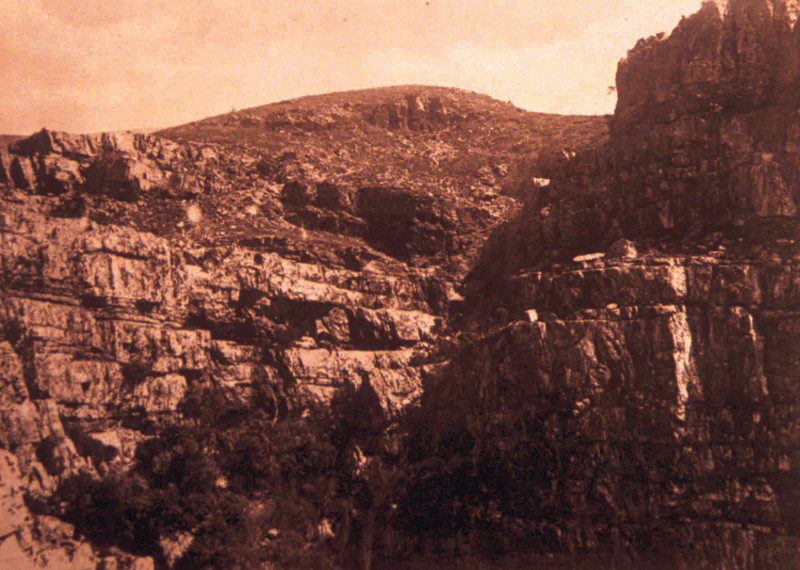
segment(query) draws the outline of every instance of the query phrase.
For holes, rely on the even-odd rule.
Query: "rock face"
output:
[[[4,556],[53,567],[100,568],[101,553],[80,542],[55,563],[56,550],[41,559],[25,537],[50,519],[28,513],[19,497],[45,500],[66,476],[120,469],[130,462],[147,426],[190,421],[205,390],[213,388],[246,408],[255,401],[277,420],[327,402],[339,391],[371,391],[382,415],[388,419],[421,395],[420,371],[434,340],[446,330],[446,299],[453,285],[434,270],[413,269],[368,247],[363,241],[326,242],[328,265],[277,254],[264,240],[253,239],[254,248],[231,245],[202,245],[185,233],[174,239],[107,222],[113,208],[120,208],[122,221],[136,221],[146,201],[174,201],[181,212],[217,174],[210,150],[143,136],[74,136],[44,131],[11,147],[0,206],[0,411],[0,446],[16,478],[3,476],[3,518],[10,526],[0,537]],[[321,205],[335,212],[352,204],[333,187],[320,184]],[[285,237],[277,249],[313,252],[315,243],[294,227],[294,242]],[[147,563],[118,556],[121,566]],[[192,216],[181,216],[172,223],[186,224]]]
[[[423,368],[435,358],[435,342],[449,334],[449,299],[459,298],[454,289],[490,231],[516,209],[517,200],[498,194],[510,156],[507,150],[482,149],[481,161],[456,165],[458,175],[476,170],[455,189],[450,165],[437,170],[439,160],[459,161],[454,150],[423,133],[474,124],[452,96],[447,110],[440,99],[408,93],[400,97],[405,104],[371,103],[336,126],[340,130],[370,128],[371,152],[393,154],[393,147],[405,149],[384,166],[377,155],[370,165],[343,141],[330,143],[328,119],[312,115],[309,121],[274,123],[276,140],[286,127],[302,130],[303,156],[293,140],[283,140],[279,152],[235,146],[224,140],[183,142],[142,134],[73,135],[45,130],[11,144],[0,153],[0,414],[0,461],[7,461],[11,475],[3,475],[0,504],[7,526],[0,535],[0,561],[15,558],[34,566],[48,563],[36,549],[61,541],[46,557],[57,567],[146,567],[154,561],[116,554],[67,540],[68,526],[38,532],[56,523],[25,505],[45,503],[63,480],[79,474],[97,476],[125,471],[140,444],[161,426],[190,424],[204,413],[209,390],[244,409],[256,406],[276,421],[328,403],[340,393],[358,393],[377,408],[366,412],[389,420],[421,396]],[[531,119],[524,111],[477,96],[491,110],[497,107],[514,118],[505,131]],[[425,180],[409,179],[391,168],[407,171],[421,153],[429,153]],[[175,537],[163,536],[164,561],[175,557]],[[563,129],[563,119],[546,116],[550,129]],[[235,128],[249,128],[251,119],[236,117]],[[550,134],[528,135],[535,147]],[[370,167],[353,175],[349,169],[354,163]],[[336,168],[330,153],[336,152],[345,168]],[[605,133],[602,118],[587,120]],[[266,122],[253,119],[263,135]]]
[[[800,478],[798,447],[797,337],[800,260],[796,251],[773,252],[767,260],[737,254],[696,256],[670,255],[569,263],[560,269],[517,276],[518,305],[537,317],[517,321],[465,347],[445,374],[426,387],[425,403],[444,426],[465,425],[477,441],[491,433],[512,433],[502,441],[511,448],[531,443],[518,426],[525,424],[543,453],[533,474],[536,483],[526,491],[540,501],[533,513],[555,511],[558,540],[550,544],[556,551],[647,551],[657,563],[672,559],[671,568],[698,568],[713,559],[717,568],[793,568],[799,564],[800,531],[796,524],[800,495],[792,483]],[[643,546],[640,533],[652,525],[657,525],[662,542]],[[513,524],[513,504],[502,505],[503,524]],[[552,519],[533,515],[523,524],[534,526]],[[541,529],[528,531],[533,544],[544,541]]]
[[[699,12],[681,22],[668,38],[664,34],[641,41],[619,65],[617,77],[619,95],[615,124],[634,122],[640,120],[663,122],[672,120],[681,115],[757,108],[779,102],[796,103],[799,74],[797,65],[800,54],[800,45],[796,27],[799,6],[793,0],[731,0],[726,2],[705,1]]]
[[[500,450],[534,448],[540,456],[528,490],[540,505],[521,516],[510,503],[499,509],[497,521],[527,526],[530,538],[569,551],[618,552],[629,548],[668,568],[793,568],[800,565],[800,495],[792,482],[800,479],[797,394],[798,267],[798,118],[795,11],[782,2],[732,0],[725,7],[708,2],[670,35],[640,41],[618,68],[619,101],[608,145],[576,156],[524,205],[521,215],[495,236],[470,278],[466,324],[484,336],[463,348],[448,371],[425,390],[426,406],[442,425],[464,426],[476,440],[527,429],[531,439],[498,436]]]
[[[777,56],[766,65],[764,52],[795,37],[795,11],[782,2],[753,1],[731,1],[724,7],[708,1],[698,13],[682,21],[671,35],[641,40],[620,63],[617,78],[619,99],[608,143],[567,160],[546,188],[538,190],[506,233],[501,232],[484,253],[483,273],[491,266],[497,276],[544,261],[563,261],[576,255],[603,250],[622,237],[658,247],[690,249],[702,244],[707,235],[720,231],[727,237],[757,241],[767,237],[791,239],[796,235],[799,193],[798,175],[798,102],[788,96],[795,90],[781,89],[784,65]]]
[[[350,271],[288,261],[273,254],[253,252],[234,247],[184,251],[155,236],[120,227],[98,225],[85,218],[55,220],[17,204],[7,203],[2,217],[2,265],[7,286],[2,300],[9,372],[18,371],[9,378],[23,402],[32,397],[69,407],[60,413],[76,418],[104,417],[111,406],[155,412],[174,412],[191,382],[210,372],[242,397],[258,376],[279,389],[314,390],[289,374],[285,362],[296,344],[334,354],[363,346],[403,351],[432,340],[442,323],[427,299],[445,285],[424,274],[393,275],[374,271]]]
[[[765,219],[796,218],[799,195],[796,169],[799,128],[797,106],[799,36],[795,29],[796,13],[783,2],[729,2],[722,14],[714,3],[706,3],[700,12],[682,22],[669,38],[642,41],[619,66],[617,78],[620,97],[613,125],[613,162],[629,176],[622,189],[629,200],[626,213],[631,220],[621,223],[622,231],[657,232],[745,226]]]

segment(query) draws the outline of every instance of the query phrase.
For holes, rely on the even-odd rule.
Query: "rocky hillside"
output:
[[[482,96],[440,87],[401,87],[311,97],[218,116],[158,133],[85,136],[42,131],[0,152],[0,497],[0,559],[32,568],[222,568],[521,567],[788,570],[800,567],[800,393],[796,387],[800,360],[799,132],[797,7],[787,0],[708,2],[669,34],[641,40],[618,65],[618,107],[612,119],[531,114]]]
[[[608,137],[604,118],[591,116],[563,116],[529,112],[483,95],[451,88],[423,86],[402,86],[311,96],[226,114],[162,131],[158,134],[174,140],[221,144],[227,148],[251,149],[267,158],[283,158],[308,177],[320,177],[339,184],[359,186],[385,185],[415,189],[436,190],[436,194],[455,194],[467,196],[480,190],[499,189],[519,158],[531,159],[552,149],[575,150],[595,145]]]
[[[66,516],[70,505],[45,507],[68,481],[126,472],[145,441],[171,426],[193,425],[206,411],[210,396],[226,408],[257,409],[272,423],[298,417],[309,408],[330,402],[338,393],[367,394],[371,412],[389,420],[420,396],[425,367],[441,359],[436,342],[450,337],[449,315],[461,277],[470,268],[485,237],[518,207],[517,198],[502,194],[549,144],[580,147],[606,135],[605,118],[538,116],[485,97],[443,89],[397,88],[303,99],[212,119],[161,133],[183,141],[132,133],[74,135],[44,130],[28,138],[10,141],[8,152],[0,152],[0,348],[3,388],[0,439],[9,476],[2,479],[12,521],[2,535],[0,559],[48,566],[60,555],[59,567],[93,567],[109,556],[136,568],[168,563],[161,545],[154,556],[133,557],[76,542],[58,548],[59,536],[73,533],[49,515]],[[140,544],[138,554],[153,554]]]
[[[273,191],[288,182],[296,183],[284,190],[281,199],[285,219],[294,225],[361,238],[376,249],[418,266],[438,265],[458,278],[463,277],[490,231],[516,209],[521,179],[536,175],[540,163],[562,153],[595,145],[607,138],[607,123],[602,117],[562,116],[528,112],[486,96],[448,88],[406,86],[312,96],[232,113],[165,130],[157,134],[173,140],[216,144],[227,152],[244,153],[253,163],[260,179],[271,182]],[[228,218],[242,218],[242,208],[261,196],[259,206],[264,208],[264,193],[241,183],[225,190],[222,206],[205,199],[209,212],[221,211]],[[225,224],[209,232],[218,240],[231,231]]]

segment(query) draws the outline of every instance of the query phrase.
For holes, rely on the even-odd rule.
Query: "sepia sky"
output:
[[[617,62],[640,37],[671,30],[681,17],[698,10],[701,0],[323,0],[0,0],[0,133],[26,134],[44,127],[79,132],[172,126],[207,116],[309,94],[385,85],[418,84],[452,86],[485,93],[533,111],[595,114],[612,112],[616,97],[607,88],[613,84]]]

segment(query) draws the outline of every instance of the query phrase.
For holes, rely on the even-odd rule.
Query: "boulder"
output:
[[[147,194],[166,189],[168,185],[166,175],[153,163],[128,157],[108,155],[90,164],[85,175],[88,181],[87,188],[90,192],[98,194],[105,194],[120,200],[133,201],[143,198]]]
[[[42,193],[49,194],[63,194],[75,191],[81,189],[85,182],[78,162],[56,155],[51,155],[43,158],[41,162],[42,175],[39,184]]]
[[[312,185],[295,180],[285,183],[282,189],[280,198],[285,207],[295,209],[310,205],[317,199],[317,189]]]
[[[614,242],[606,251],[606,256],[610,259],[631,259],[637,257],[638,253],[636,246],[632,241],[623,238]]]
[[[355,203],[355,192],[351,189],[325,181],[317,183],[317,193],[315,203],[318,207],[335,211],[342,211],[352,214],[356,214]]]

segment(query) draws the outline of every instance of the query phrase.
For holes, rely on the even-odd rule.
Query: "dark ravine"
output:
[[[450,89],[409,86],[311,97],[215,117],[150,135],[122,133],[88,136],[42,131],[0,152],[0,553],[21,568],[350,567],[439,567],[494,557],[496,567],[525,567],[789,570],[800,567],[800,250],[798,230],[800,195],[800,43],[794,4],[781,0],[732,0],[724,5],[709,1],[668,35],[641,40],[620,64],[617,77],[619,102],[613,119],[532,114],[486,97]]]

